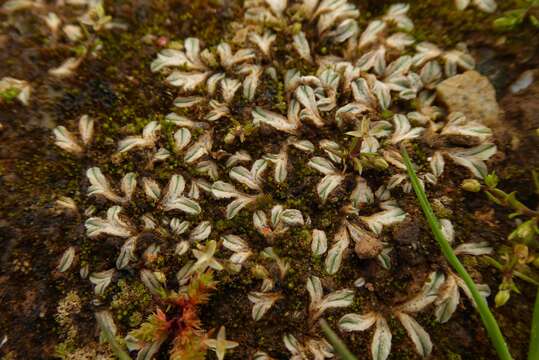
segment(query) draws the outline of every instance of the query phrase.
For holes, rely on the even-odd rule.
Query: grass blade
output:
[[[530,339],[530,344],[528,356],[528,360],[535,360],[539,359],[539,289],[538,289],[535,302],[532,321],[532,325]]]
[[[358,360],[348,349],[342,340],[338,336],[330,327],[324,319],[320,319],[319,323],[327,339],[331,344],[336,352],[342,360]]]
[[[476,304],[483,323],[500,360],[511,360],[512,358],[500,329],[484,298],[480,294],[474,282],[464,267],[454,253],[452,248],[443,235],[441,228],[424,191],[420,184],[406,149],[402,146],[402,154],[410,179],[413,188],[432,232],[441,249],[442,253],[453,268],[464,281],[469,289]]]

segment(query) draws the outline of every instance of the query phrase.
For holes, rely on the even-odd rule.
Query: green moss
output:
[[[111,306],[117,318],[123,323],[131,327],[138,326],[143,318],[143,314],[147,312],[152,300],[151,294],[150,294],[142,283],[137,281],[128,283],[124,278],[118,281],[119,291],[114,295],[111,304]]]
[[[19,95],[20,91],[19,89],[13,88],[9,88],[1,92],[0,93],[0,99],[4,102],[8,103],[11,102]]]
[[[446,353],[447,360],[462,360],[462,358],[459,354],[451,352],[450,350],[447,350]]]

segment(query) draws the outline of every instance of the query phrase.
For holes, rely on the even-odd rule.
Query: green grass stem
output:
[[[434,236],[440,247],[443,254],[452,267],[463,280],[469,289],[475,302],[478,311],[492,343],[496,349],[499,359],[504,360],[511,360],[512,358],[507,345],[496,320],[490,310],[486,301],[480,294],[473,280],[455,254],[452,248],[442,233],[441,228],[416,174],[406,149],[403,147],[401,152],[410,178],[411,183],[429,225]]]
[[[332,329],[324,319],[320,319],[319,323],[327,339],[331,344],[336,352],[342,360],[358,360],[348,349],[344,343]]]

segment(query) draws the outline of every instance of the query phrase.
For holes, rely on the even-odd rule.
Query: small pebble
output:
[[[360,288],[364,286],[366,282],[364,278],[362,277],[359,278],[354,282],[354,286],[358,288]]]
[[[515,94],[521,92],[529,87],[534,81],[534,70],[528,70],[524,72],[519,76],[519,77],[510,87],[512,93]]]

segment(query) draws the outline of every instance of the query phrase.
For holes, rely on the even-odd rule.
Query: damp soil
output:
[[[113,152],[115,135],[138,131],[150,120],[161,120],[170,110],[176,91],[165,85],[160,77],[150,72],[149,65],[160,49],[159,38],[174,40],[195,36],[208,45],[216,45],[225,29],[238,10],[234,0],[219,8],[212,1],[154,1],[139,0],[107,2],[107,13],[129,24],[129,31],[112,31],[102,36],[103,48],[98,58],[86,59],[73,78],[60,81],[48,78],[46,70],[58,65],[69,51],[46,43],[44,34],[33,33],[32,28],[2,27],[0,38],[0,77],[9,76],[30,80],[34,88],[29,106],[25,107],[16,102],[0,104],[0,338],[7,334],[8,341],[0,350],[5,359],[53,359],[56,348],[65,335],[55,319],[58,303],[71,290],[76,289],[84,306],[74,320],[79,329],[78,348],[97,340],[92,287],[76,273],[61,274],[54,270],[62,253],[70,244],[80,249],[79,262],[87,262],[99,270],[113,262],[121,244],[112,239],[90,240],[85,237],[83,225],[76,216],[66,216],[55,209],[54,202],[60,195],[71,196],[81,204],[85,204],[86,168],[97,165],[117,180],[124,172],[136,170],[142,176],[150,172],[144,159],[120,159],[112,166],[106,155]],[[502,187],[515,192],[530,206],[536,206],[539,200],[532,190],[531,170],[539,168],[539,137],[533,133],[539,126],[539,87],[537,83],[521,94],[511,94],[508,87],[524,70],[539,68],[538,37],[525,27],[504,35],[491,30],[492,16],[470,10],[459,14],[444,0],[412,1],[411,16],[416,24],[415,35],[448,47],[464,40],[478,61],[478,71],[489,77],[495,87],[509,137],[499,140],[501,155],[489,166],[500,175]],[[276,285],[286,296],[287,302],[280,302],[259,322],[253,323],[246,293],[256,288],[257,280],[245,275],[223,276],[209,303],[200,309],[204,329],[213,329],[225,324],[228,337],[243,345],[227,355],[227,359],[249,359],[257,349],[263,349],[278,359],[289,358],[280,338],[284,332],[308,333],[306,306],[308,296],[304,286],[305,274],[322,274],[323,265],[304,258],[310,247],[307,236],[300,231],[293,231],[273,244],[282,257],[294,259],[294,265],[285,281]],[[420,287],[429,272],[444,269],[444,262],[412,195],[399,194],[398,203],[410,215],[407,221],[384,233],[384,239],[394,244],[391,270],[383,270],[377,261],[356,259],[351,253],[344,268],[333,280],[324,282],[325,289],[339,289],[362,275],[368,284],[359,291],[351,311],[384,310],[406,299]],[[444,199],[444,207],[457,227],[458,241],[485,240],[498,247],[504,244],[512,226],[504,209],[494,206],[480,193],[465,193],[458,186],[466,176],[461,170],[450,168],[429,196]],[[466,298],[448,324],[437,324],[430,311],[417,318],[430,335],[435,345],[431,359],[494,359],[495,354],[474,308]],[[523,282],[519,284],[522,295],[512,297],[507,305],[494,311],[516,360],[525,359],[535,290]],[[51,129],[58,125],[74,128],[81,114],[93,116],[98,124],[98,139],[89,154],[82,158],[67,156],[57,150],[52,142]],[[339,212],[335,204],[321,208],[319,203],[305,194],[320,178],[306,169],[301,178],[283,187],[268,180],[267,189],[277,200],[291,203],[302,194],[304,201],[295,203],[296,208],[320,212],[317,221],[328,228]],[[249,215],[241,214],[231,222],[221,220],[215,228],[220,235],[231,229],[251,239],[254,250],[261,250],[268,244],[251,229]],[[393,348],[390,359],[417,359],[412,344],[395,320],[390,319],[393,336]],[[487,284],[495,291],[500,281],[500,272],[473,258],[465,264],[476,280]],[[346,342],[359,359],[368,358],[372,332],[344,336]],[[284,139],[276,137],[274,144],[249,139],[245,143],[254,156],[279,150],[276,146]],[[380,14],[390,2],[370,1],[358,3],[363,19]],[[207,200],[205,218],[223,219],[223,203]],[[179,164],[170,164],[158,174],[162,181],[177,171],[188,171]],[[269,89],[256,101],[275,105],[278,94]],[[146,317],[154,308],[142,300],[132,306]],[[303,169],[307,160],[301,152],[291,152],[292,161]],[[333,324],[345,311],[330,311],[327,319]],[[232,111],[241,123],[246,110],[239,106]],[[178,267],[170,253],[164,253],[168,267]],[[119,331],[128,330],[129,321],[118,320]],[[118,291],[118,285],[112,285],[107,301]],[[127,210],[140,215],[146,210],[142,207]],[[418,162],[423,155],[417,151],[412,154]],[[126,279],[135,279],[137,274],[122,274]],[[514,2],[506,1],[501,7],[509,9]],[[143,242],[150,244],[156,239],[144,237]],[[164,349],[158,358],[168,358]],[[217,136],[227,132],[217,128]]]

